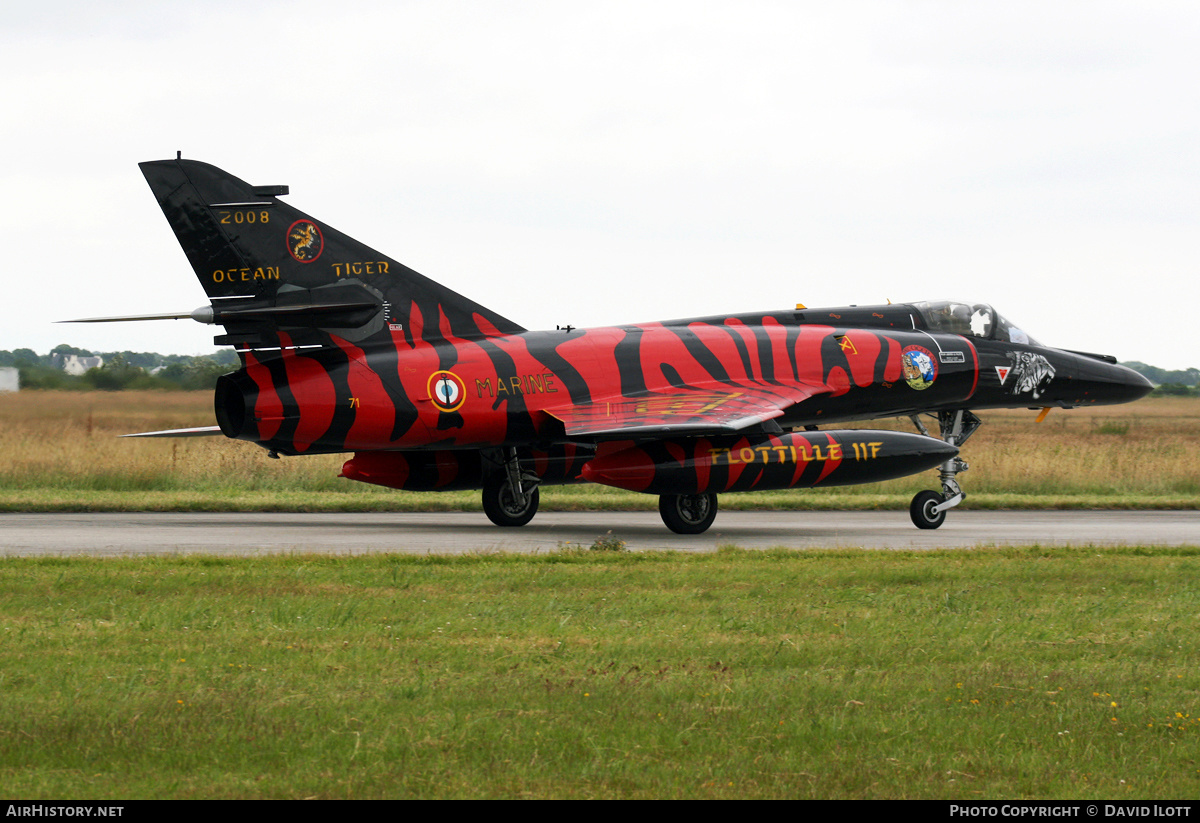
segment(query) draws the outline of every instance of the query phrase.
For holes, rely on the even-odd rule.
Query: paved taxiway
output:
[[[713,528],[701,536],[675,536],[663,526],[656,512],[543,512],[522,529],[500,529],[491,525],[482,513],[162,513],[0,514],[0,555],[123,555],[189,553],[235,554],[294,553],[358,554],[371,552],[458,553],[478,551],[549,552],[568,542],[586,547],[610,532],[633,550],[668,549],[705,552],[730,543],[750,549],[776,547],[950,548],[1035,543],[1046,545],[1119,544],[1200,545],[1200,511],[952,511],[942,529],[922,532],[911,525],[906,512],[745,512],[721,511]]]

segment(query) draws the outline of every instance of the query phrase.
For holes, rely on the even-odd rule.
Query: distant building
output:
[[[15,367],[4,367],[0,369],[0,392],[12,392],[19,391],[19,370]]]
[[[75,376],[81,376],[92,368],[99,368],[103,366],[103,358],[98,356],[55,355],[56,364],[65,372]]]

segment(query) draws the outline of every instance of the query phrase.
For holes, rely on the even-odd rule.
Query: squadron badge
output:
[[[931,386],[936,378],[937,370],[936,360],[929,350],[917,345],[911,345],[902,350],[901,359],[903,377],[909,386],[916,390],[923,390]]]
[[[315,261],[320,255],[323,249],[323,237],[318,226],[310,220],[301,219],[293,223],[288,230],[286,240],[288,251],[295,260],[302,263],[309,263]]]

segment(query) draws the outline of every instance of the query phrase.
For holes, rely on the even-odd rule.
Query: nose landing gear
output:
[[[943,492],[923,491],[914,496],[910,504],[910,518],[918,529],[935,529],[942,525],[948,510],[960,504],[966,497],[956,479],[958,473],[968,470],[969,465],[957,455],[939,466],[939,476]],[[938,416],[941,438],[950,445],[961,447],[982,423],[978,416],[966,409],[938,412]],[[913,415],[911,419],[921,433],[930,436],[928,431],[917,415]]]

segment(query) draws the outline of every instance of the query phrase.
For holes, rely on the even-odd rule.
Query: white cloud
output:
[[[1173,367],[1200,365],[1200,344],[1190,335],[1197,183],[1197,12],[1187,3],[825,3],[409,3],[222,2],[193,5],[52,2],[18,8],[0,30],[0,86],[3,222],[12,240],[6,267],[11,298],[0,311],[0,348],[48,348],[62,341],[100,348],[203,349],[211,331],[189,323],[88,329],[48,325],[65,316],[191,308],[204,300],[134,164],[181,150],[253,181],[290,183],[293,203],[528,326],[613,322],[763,308],[957,296],[991,300],[1042,339]]]

